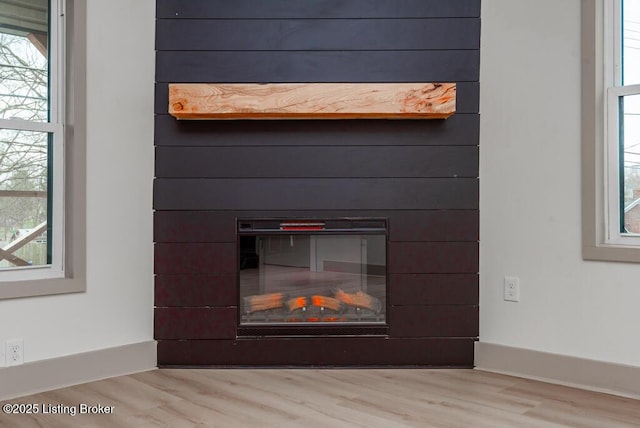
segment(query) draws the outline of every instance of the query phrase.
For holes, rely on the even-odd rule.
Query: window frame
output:
[[[585,260],[593,260],[631,262],[640,262],[640,238],[636,236],[622,236],[619,231],[620,203],[618,128],[619,111],[617,105],[619,97],[640,89],[639,85],[623,87],[617,79],[621,47],[615,34],[616,28],[620,28],[621,23],[615,17],[620,15],[620,0],[582,0],[582,214],[582,230],[583,234],[582,255]]]
[[[59,93],[51,98],[52,115],[48,124],[4,119],[0,125],[13,129],[23,129],[51,132],[58,141],[54,142],[54,161],[62,170],[62,174],[53,184],[53,193],[61,196],[53,199],[53,212],[54,246],[57,238],[58,248],[54,247],[54,261],[59,264],[32,268],[0,271],[0,299],[78,292],[86,290],[86,184],[86,14],[86,0],[53,0],[64,22],[64,37],[52,42],[56,42],[62,61],[50,61],[51,72],[59,75],[64,71],[64,79],[57,79],[63,85],[51,91]]]
[[[62,220],[64,216],[64,187],[63,182],[64,160],[63,152],[64,148],[64,114],[65,96],[64,92],[65,66],[64,62],[65,52],[65,27],[64,0],[51,0],[49,4],[49,44],[48,49],[49,89],[49,120],[45,122],[14,119],[0,119],[0,128],[15,131],[32,131],[42,133],[47,133],[52,148],[48,154],[52,172],[49,193],[53,195],[50,206],[51,213],[47,216],[51,219],[49,238],[52,242],[51,249],[51,264],[26,267],[9,267],[0,269],[0,283],[9,281],[37,279],[58,278],[64,276],[64,224]]]

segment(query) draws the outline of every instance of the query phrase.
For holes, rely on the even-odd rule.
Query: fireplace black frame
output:
[[[389,219],[384,217],[280,217],[276,218],[270,217],[254,218],[236,218],[237,256],[238,263],[237,273],[237,336],[241,338],[262,337],[309,337],[320,336],[389,337],[389,275],[388,271],[389,257]],[[279,324],[269,325],[242,325],[241,320],[240,268],[243,261],[242,257],[241,238],[249,236],[284,235],[331,235],[368,234],[385,235],[385,292],[384,323],[360,323],[352,325],[303,324],[283,325]]]

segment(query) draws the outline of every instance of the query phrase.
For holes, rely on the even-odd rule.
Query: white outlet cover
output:
[[[520,286],[518,277],[504,277],[504,297],[503,297],[505,301],[514,302],[520,302]]]
[[[13,366],[20,365],[24,363],[24,341],[21,339],[14,340],[8,341],[7,340],[5,348],[5,359],[7,367]],[[12,350],[15,347],[19,348],[16,357],[14,358]]]

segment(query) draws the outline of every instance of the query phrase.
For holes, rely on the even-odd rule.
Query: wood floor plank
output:
[[[273,406],[272,403],[264,403],[250,395],[251,389],[242,387],[239,383],[237,388],[225,387],[225,381],[209,377],[206,370],[200,371],[195,379],[190,370],[165,370],[166,377],[165,381],[169,383],[178,383],[182,385],[179,395],[209,412],[215,420],[234,420],[239,424],[250,426],[254,426],[261,423],[278,425],[296,419],[297,415]]]
[[[161,369],[84,384],[11,400],[0,404],[33,404],[39,406],[39,414],[14,414],[0,413],[0,427],[155,427],[240,427],[322,428],[329,427],[498,427],[596,427],[619,428],[640,426],[640,401],[632,399],[473,370],[381,369]],[[79,409],[81,404],[113,406],[113,414],[69,415],[68,409]],[[46,405],[68,410],[63,414],[43,413]]]
[[[403,370],[399,373],[391,369],[385,380],[381,382],[379,373],[375,373],[370,382],[363,384],[363,375],[356,373],[349,380],[353,382],[358,382],[369,389],[379,388],[384,390],[387,394],[416,397],[435,403],[441,403],[446,401],[457,400],[480,404],[500,411],[521,414],[536,407],[541,402],[520,397],[512,397],[503,393],[504,386],[482,381],[477,381],[475,377],[469,382],[469,371],[464,372],[464,376],[456,377],[454,373],[460,373],[460,370],[446,370],[428,371],[416,369],[417,370]]]
[[[578,426],[582,428],[600,428],[604,427],[611,428],[629,428],[638,426],[638,422],[625,422],[618,419],[618,415],[613,414],[608,417],[599,416],[590,411],[586,410],[566,404],[552,403],[544,403],[533,410],[526,413],[526,415],[539,421],[552,421],[563,426]]]

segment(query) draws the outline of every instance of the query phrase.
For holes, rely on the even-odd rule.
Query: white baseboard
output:
[[[0,400],[6,400],[60,388],[122,375],[155,369],[157,364],[156,341],[144,342],[55,358],[0,369]]]
[[[603,362],[500,345],[483,342],[475,342],[475,363],[476,369],[569,386],[600,392],[638,399],[640,398],[640,367]]]

